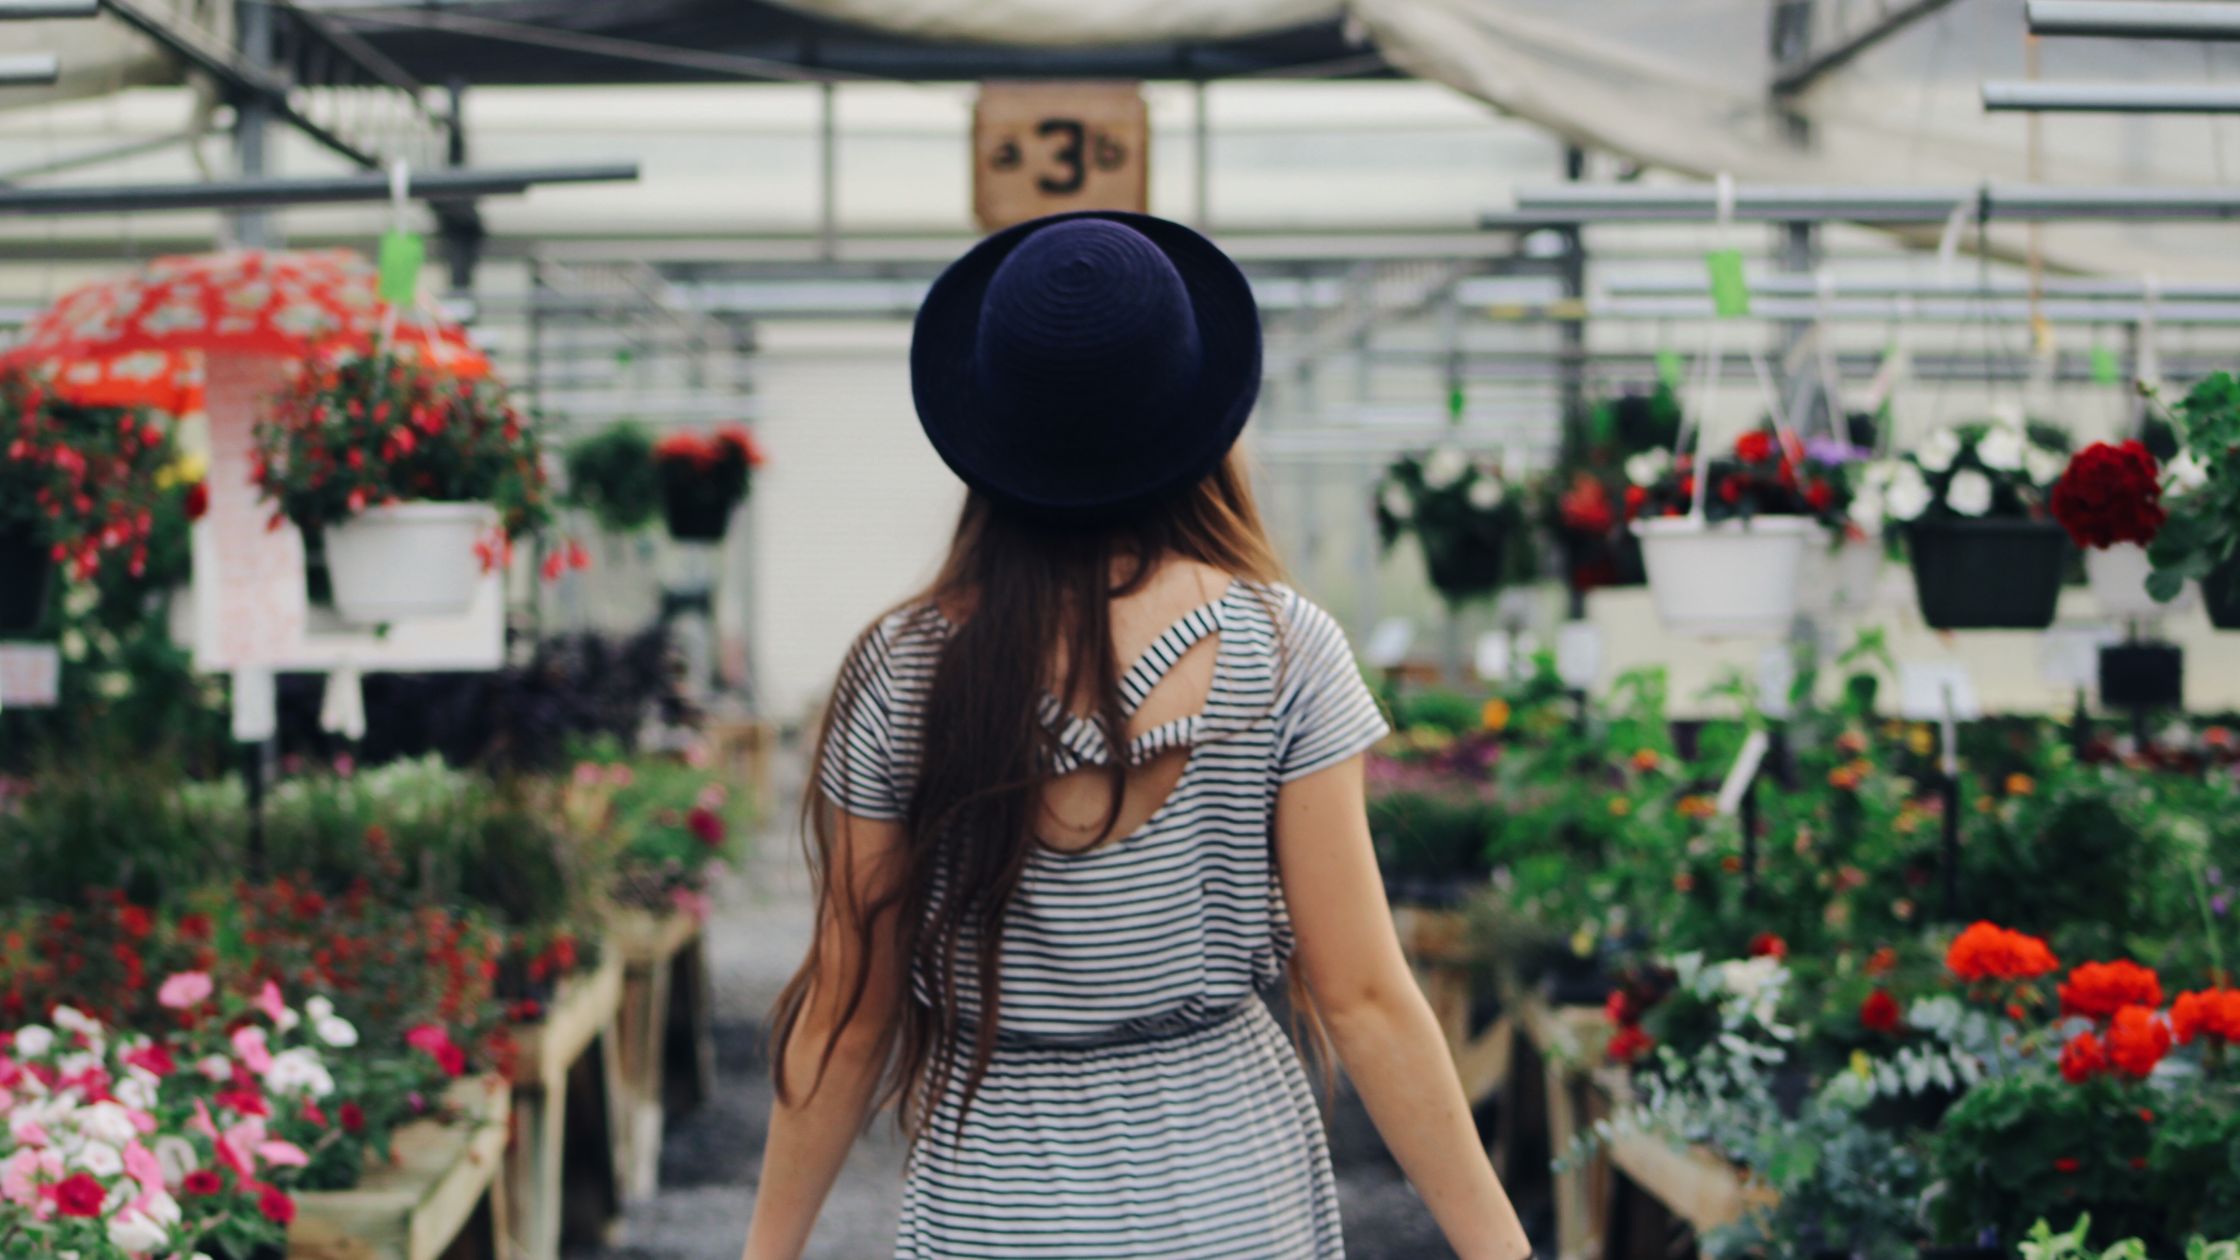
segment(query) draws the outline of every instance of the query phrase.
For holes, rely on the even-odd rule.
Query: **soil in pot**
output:
[[[2021,520],[1941,520],[1916,523],[1909,531],[1908,550],[1923,619],[1935,629],[2045,629],[2054,621],[2070,545],[2065,532],[2055,523]]]
[[[12,530],[0,531],[0,637],[15,637],[37,632],[44,620],[53,587],[54,567],[49,550],[30,534]]]
[[[2240,630],[2240,554],[2236,554],[2211,571],[2201,582],[2203,597],[2212,624],[2219,630]]]

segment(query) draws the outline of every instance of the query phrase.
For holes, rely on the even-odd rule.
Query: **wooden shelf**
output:
[[[622,1210],[622,1107],[617,1028],[625,968],[620,953],[609,946],[595,970],[564,980],[542,1021],[514,1029],[512,1136],[505,1163],[513,1219],[512,1256],[518,1260],[558,1260],[564,1243],[605,1242]]]
[[[660,916],[636,910],[617,914],[609,940],[623,960],[624,972],[618,1027],[618,1044],[623,1095],[624,1192],[632,1200],[648,1197],[658,1189],[659,1160],[668,1114],[696,1106],[712,1092],[714,1065],[710,995],[700,919],[682,911]]]
[[[432,1260],[461,1253],[495,1260],[503,1254],[506,1217],[503,1186],[499,1177],[507,1142],[510,1097],[504,1082],[494,1076],[459,1081],[445,1097],[445,1107],[457,1117],[449,1121],[425,1119],[403,1127],[394,1136],[394,1162],[369,1168],[358,1187],[296,1194],[297,1215],[287,1232],[287,1255],[293,1260]]]

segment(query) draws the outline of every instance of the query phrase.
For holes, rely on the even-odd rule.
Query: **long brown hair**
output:
[[[1138,590],[1169,560],[1197,561],[1251,581],[1276,581],[1281,572],[1235,452],[1212,474],[1185,493],[1119,523],[1095,527],[1058,526],[1012,514],[975,493],[967,499],[939,577],[903,607],[957,611],[925,699],[923,751],[904,818],[904,847],[877,898],[861,906],[835,869],[836,809],[817,790],[835,735],[861,702],[868,629],[844,665],[817,739],[803,815],[804,842],[819,900],[819,930],[807,958],[779,997],[771,1030],[780,1099],[794,1101],[784,1053],[809,1007],[826,952],[825,929],[836,922],[851,927],[853,964],[809,1089],[821,1083],[839,1038],[860,1012],[870,985],[876,934],[893,931],[898,1013],[874,1103],[901,1102],[904,1126],[914,1127],[913,1105],[940,1096],[961,1068],[968,1109],[993,1058],[1000,1024],[1002,924],[1035,845],[1042,789],[1052,776],[1053,738],[1040,714],[1041,694],[1095,698],[1089,716],[1112,749],[1126,745],[1110,601]],[[1122,809],[1127,767],[1117,757],[1101,768],[1110,788],[1102,839],[1109,839]],[[960,1011],[960,954],[970,951],[978,1001],[970,1027]]]

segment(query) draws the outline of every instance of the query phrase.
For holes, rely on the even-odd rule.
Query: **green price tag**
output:
[[[2115,351],[2105,346],[2093,346],[2090,352],[2090,377],[2095,383],[2108,385],[2119,384],[2122,376],[2119,358]]]
[[[1736,249],[1723,249],[1707,252],[1706,259],[1715,314],[1722,318],[1746,317],[1750,312],[1749,290],[1744,276],[1742,252]]]
[[[1670,389],[1678,390],[1683,382],[1685,370],[1683,359],[1679,352],[1668,349],[1658,350],[1655,356],[1655,364],[1658,380]]]
[[[1459,425],[1462,421],[1466,407],[1466,396],[1465,389],[1459,382],[1450,387],[1447,402],[1450,422]]]
[[[425,241],[419,234],[398,230],[385,233],[381,238],[378,256],[377,294],[383,302],[393,306],[407,306],[416,302],[420,271],[425,259]]]

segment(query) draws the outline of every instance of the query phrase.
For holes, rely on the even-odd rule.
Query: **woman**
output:
[[[1387,1142],[1463,1260],[1521,1260],[1531,1249],[1488,1164],[1439,1031],[1398,950],[1367,832],[1360,754],[1387,730],[1331,618],[1284,586],[1232,449],[1261,381],[1259,320],[1246,280],[1210,241],[1151,216],[1095,212],[1034,221],[991,236],[943,273],[919,311],[912,351],[913,394],[926,435],[971,491],[946,564],[931,588],[866,630],[844,666],[816,752],[811,857],[820,892],[819,933],[775,1014],[778,1090],[746,1260],[797,1258],[854,1138],[875,1108],[894,1103],[913,1138],[897,1254],[914,1258],[1334,1258],[1344,1253],[1325,1137],[1308,1075],[1260,997],[1290,975],[1297,1022],[1335,1050]]]

